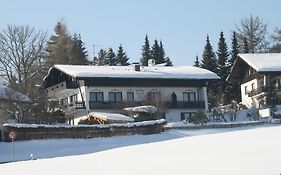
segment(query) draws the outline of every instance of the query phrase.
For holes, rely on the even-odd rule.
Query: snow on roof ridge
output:
[[[104,66],[82,65],[62,65],[58,64],[53,67],[75,78],[80,77],[80,78],[91,77],[95,77],[130,78],[162,78],[185,79],[219,79],[219,77],[214,73],[210,71],[205,69],[192,66],[185,66],[167,67],[151,66],[153,67],[141,66],[141,71],[135,71],[132,66]]]
[[[281,53],[248,53],[246,54],[238,54],[239,57],[245,61],[248,65],[252,67],[258,72],[266,72],[277,71],[281,71]]]

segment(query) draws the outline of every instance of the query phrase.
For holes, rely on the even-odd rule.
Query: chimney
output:
[[[148,67],[152,67],[155,66],[155,60],[153,59],[149,59],[148,62]]]

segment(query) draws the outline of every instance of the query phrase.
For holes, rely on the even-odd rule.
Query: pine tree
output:
[[[226,99],[228,99],[227,101],[229,104],[232,100],[236,100],[234,101],[239,102],[241,99],[240,83],[241,82],[229,82],[228,86],[226,90],[227,92]],[[233,32],[232,39],[231,54],[231,58],[229,60],[229,73],[234,63],[237,58],[239,51],[239,46],[238,41],[236,37],[236,32]]]
[[[55,33],[55,35],[52,35],[48,43],[47,44],[47,49],[46,49],[48,53],[47,55],[47,59],[46,61],[48,66],[51,66],[55,64],[69,64],[70,60],[69,55],[69,50],[71,49],[72,45],[71,38],[68,33],[66,25],[61,21],[62,22],[58,22],[54,29]]]
[[[198,55],[197,54],[194,64],[195,67],[200,67],[200,64]]]
[[[99,53],[98,54],[97,61],[97,65],[100,66],[108,65],[107,57],[106,56],[107,54],[105,50],[104,49],[100,49]]]
[[[118,49],[116,57],[117,63],[117,65],[124,66],[125,66],[129,65],[128,60],[129,60],[128,56],[127,56],[125,51],[124,51],[122,46],[121,43]]]
[[[159,61],[160,59],[162,63],[166,62],[165,57],[165,52],[163,44],[161,40],[160,39],[159,52]]]
[[[116,66],[117,64],[116,56],[115,53],[114,53],[112,48],[109,48],[107,54],[107,56],[106,56],[108,60],[108,65],[111,66]]]
[[[163,44],[160,48],[160,45],[159,45],[157,40],[155,40],[151,50],[152,59],[154,59],[156,64],[161,64],[165,62],[163,55],[164,50],[163,49]],[[162,50],[161,48],[162,46]]]
[[[78,65],[85,65],[89,63],[89,61],[87,59],[87,52],[84,46],[84,44],[82,40],[80,35],[74,34],[72,40],[71,39],[72,43],[71,48],[69,55],[69,64]]]
[[[238,41],[236,36],[236,32],[234,30],[232,37],[232,45],[231,50],[232,48],[231,53],[231,58],[229,60],[229,64],[230,68],[232,67],[234,62],[235,62],[236,59],[238,54],[239,54],[239,48]]]
[[[151,59],[151,53],[149,41],[147,34],[145,37],[145,42],[143,46],[142,47],[142,58],[141,56],[140,61],[141,65],[146,66],[148,65],[148,60]]]
[[[227,45],[225,41],[224,34],[222,31],[220,34],[220,39],[219,39],[217,55],[218,59],[218,64],[217,73],[218,75],[221,79],[219,86],[220,93],[222,105],[223,104],[226,102],[226,95],[227,81],[226,81],[228,74],[228,64],[227,66],[228,61],[228,57],[229,55]]]
[[[201,67],[214,72],[215,73],[217,73],[217,60],[213,51],[212,46],[209,39],[209,36],[207,35],[206,43],[204,49],[201,63],[200,67]],[[210,107],[218,106],[219,105],[219,101],[220,99],[218,95],[219,91],[217,82],[213,82],[213,83],[208,85],[208,90]]]
[[[166,65],[164,66],[173,66],[173,64],[169,57],[166,57],[165,59]]]
[[[204,68],[208,70],[212,71],[216,73],[217,71],[217,61],[214,51],[213,53],[213,49],[209,39],[209,37],[207,34],[206,44],[204,48],[202,59],[202,61],[200,67]]]
[[[249,53],[250,51],[249,52],[249,47],[248,43],[247,38],[244,38],[243,43],[243,53]]]

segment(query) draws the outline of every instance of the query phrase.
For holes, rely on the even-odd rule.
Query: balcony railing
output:
[[[122,109],[122,108],[130,106],[130,107],[134,106],[147,105],[153,105],[155,104],[150,104],[143,102],[97,102],[89,101],[89,105],[90,109]],[[170,102],[163,102],[157,103],[164,107],[175,109],[185,108],[192,109],[200,109],[205,108],[205,102],[203,101],[185,102],[179,101],[181,102],[174,102],[168,101]]]
[[[265,92],[269,92],[268,91],[269,88],[266,86],[262,86],[260,87],[249,92],[248,91],[248,96],[251,97],[252,97]]]

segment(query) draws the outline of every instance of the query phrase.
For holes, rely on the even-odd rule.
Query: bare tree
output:
[[[246,40],[249,46],[249,50],[251,53],[262,52],[266,52],[267,50],[268,43],[266,39],[267,31],[267,26],[259,16],[253,17],[255,16],[250,15],[250,16],[251,17],[242,19],[240,23],[240,26],[236,25],[235,24],[237,31],[237,36],[239,44],[242,46],[246,38]]]
[[[271,37],[273,41],[273,45],[270,47],[269,52],[278,53],[280,53],[281,51],[281,29],[276,28],[273,35]]]
[[[42,79],[42,72],[44,68],[45,49],[46,43],[46,33],[40,32],[42,31],[37,31],[33,28],[29,26],[22,26],[8,25],[6,30],[3,30],[0,34],[0,73],[1,77],[7,81],[12,88],[27,95],[32,96],[36,94],[35,89],[35,84]],[[18,110],[22,123],[30,114],[30,107],[24,106],[19,103],[16,110]]]

